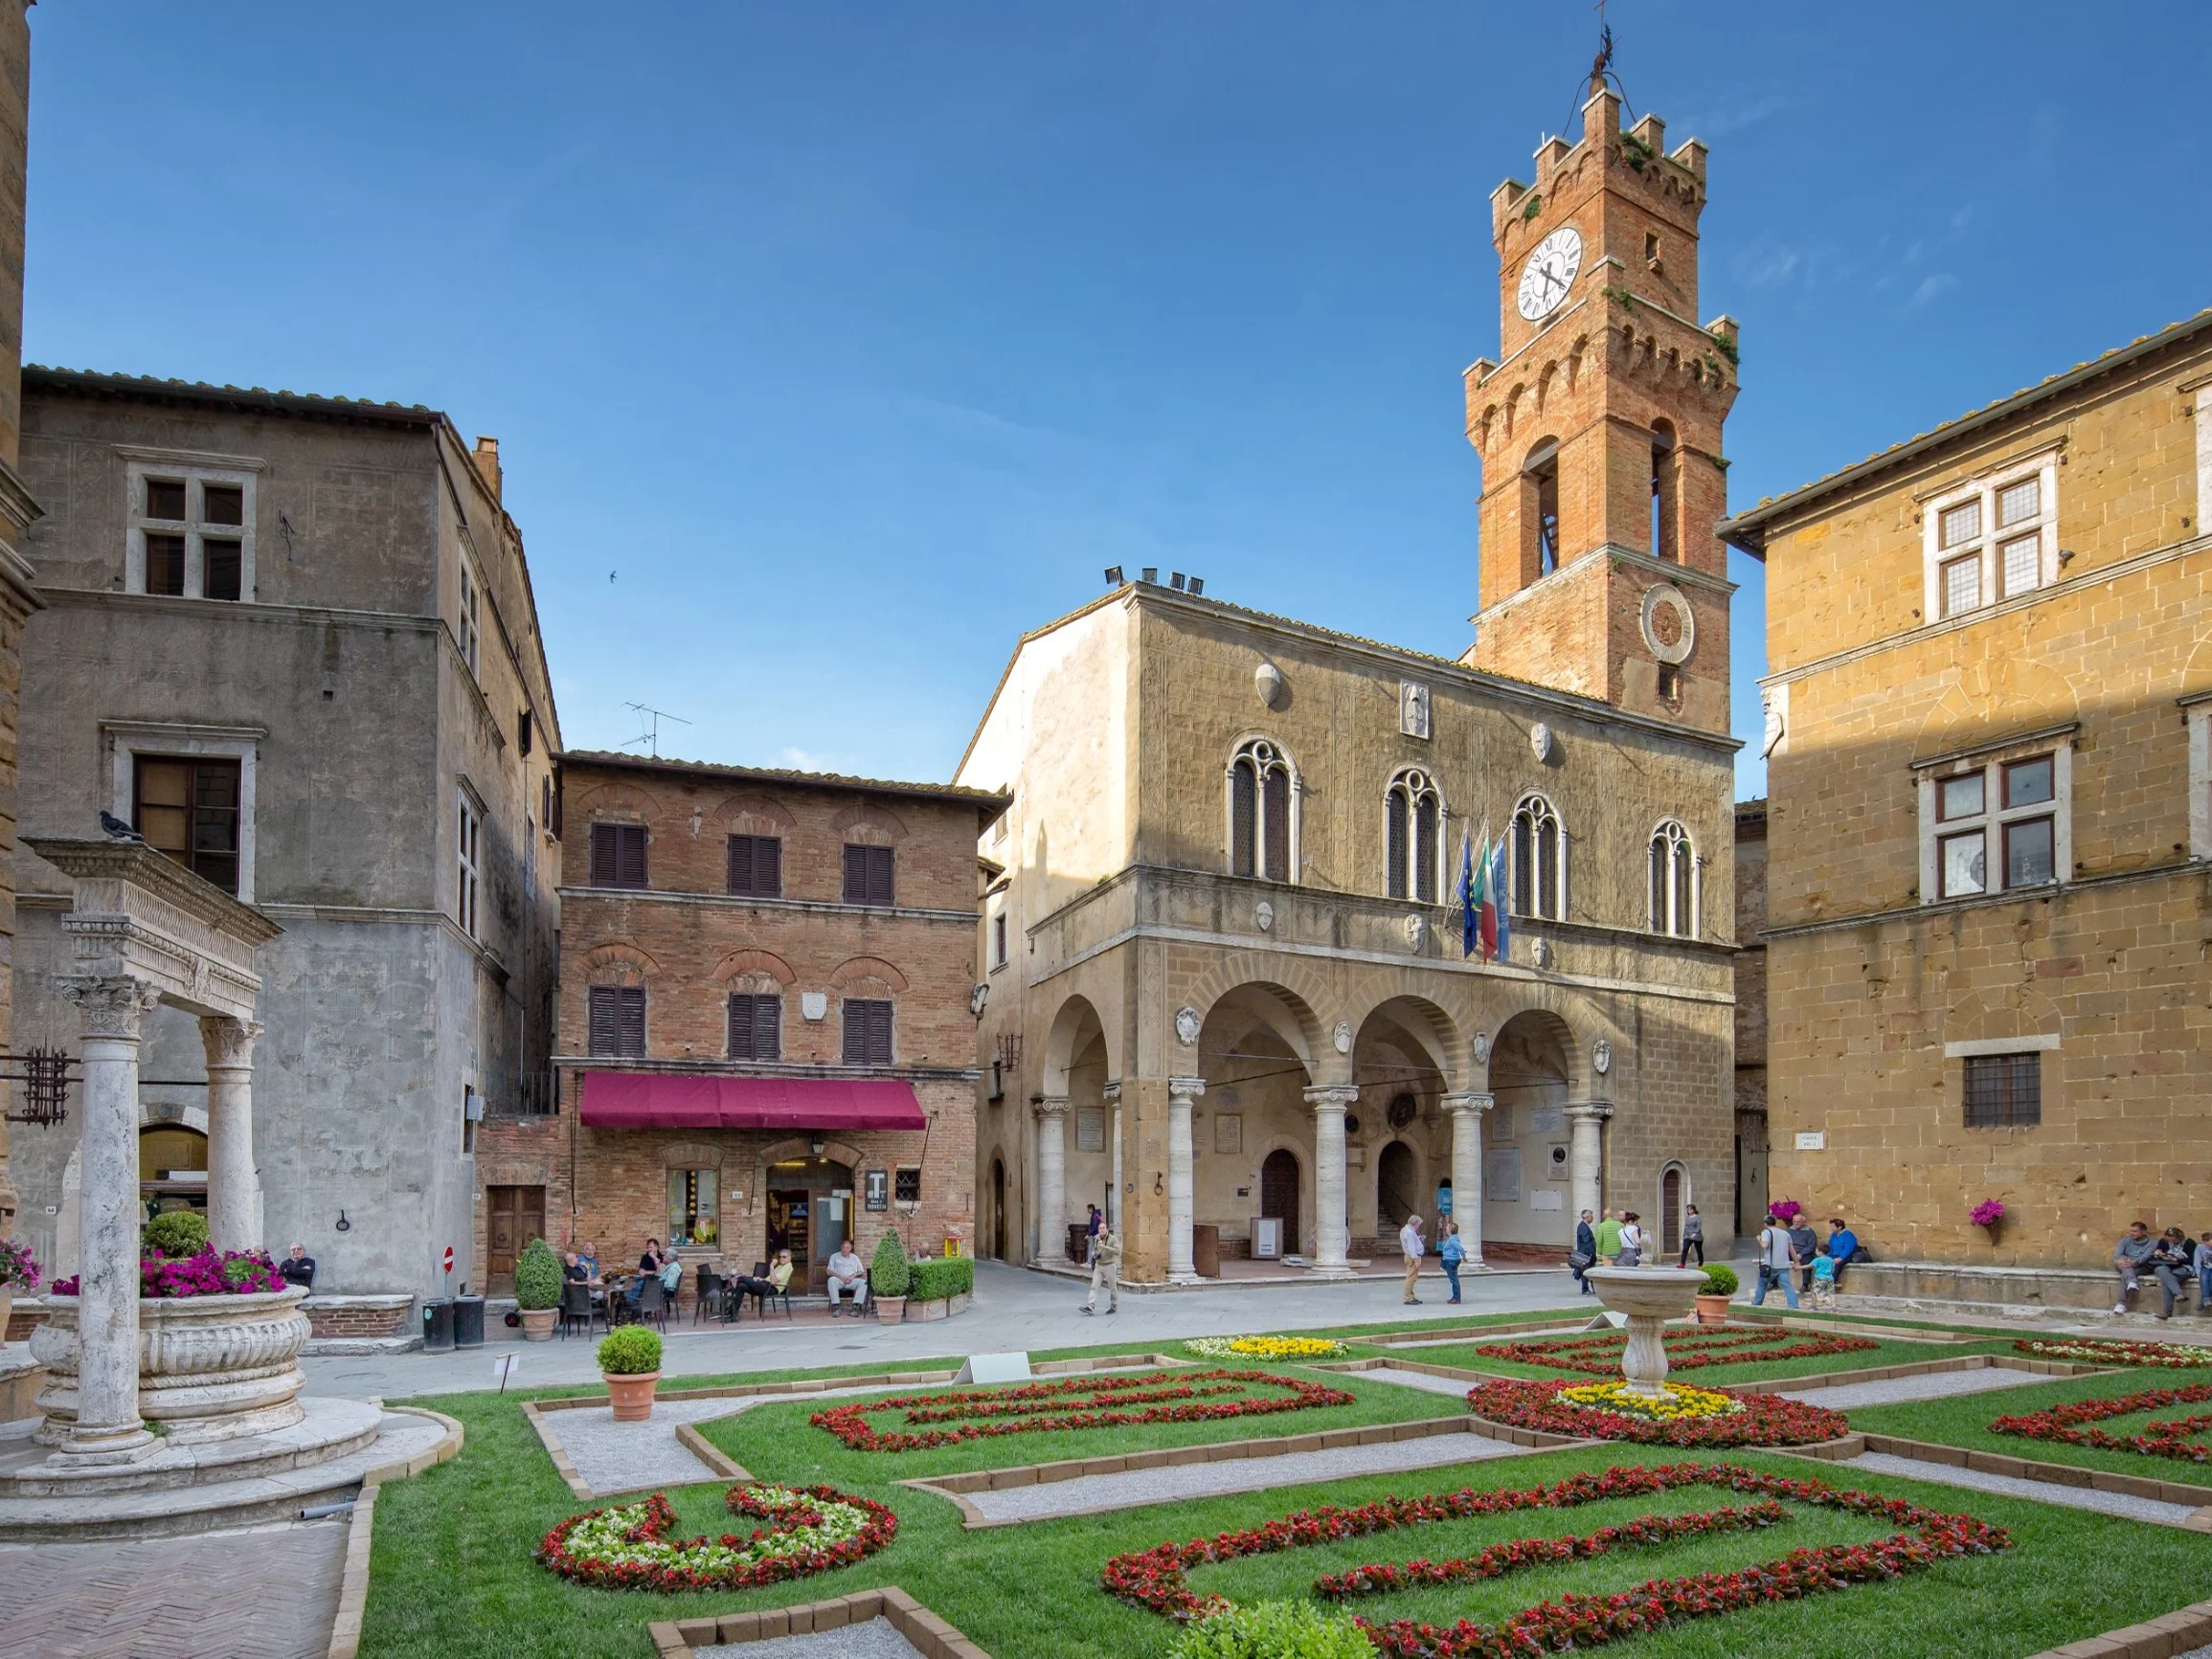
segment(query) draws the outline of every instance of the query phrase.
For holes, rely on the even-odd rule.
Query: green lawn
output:
[[[461,1394],[422,1401],[463,1421],[468,1445],[455,1462],[384,1488],[379,1499],[364,1659],[647,1658],[647,1621],[813,1601],[896,1583],[963,1628],[997,1659],[1141,1659],[1163,1652],[1174,1627],[1100,1592],[1096,1574],[1112,1554],[1260,1522],[1304,1508],[1459,1488],[1526,1487],[1611,1465],[1661,1461],[1629,1448],[1559,1453],[966,1533],[951,1504],[894,1483],[921,1475],[1149,1446],[1448,1414],[1453,1401],[1342,1374],[1316,1373],[1357,1396],[1355,1405],[1142,1430],[1029,1434],[917,1453],[855,1453],[805,1422],[811,1406],[778,1401],[707,1432],[763,1478],[830,1482],[891,1506],[901,1521],[892,1548],[855,1567],[761,1590],[673,1596],[578,1589],[534,1566],[530,1554],[548,1528],[583,1509],[555,1475],[514,1395]],[[2012,1528],[2018,1547],[1998,1557],[1952,1561],[1901,1581],[1690,1624],[1619,1646],[1627,1659],[1817,1649],[1823,1659],[1930,1655],[2006,1659],[2173,1610],[2212,1569],[2212,1538],[2017,1500],[1866,1475],[1840,1478]],[[1364,1600],[1358,1609],[1371,1618],[1497,1619],[1552,1595],[1621,1589],[1650,1578],[1749,1565],[1802,1545],[1873,1537],[1873,1526],[1821,1510],[1799,1510],[1774,1530],[1662,1545],[1471,1586]],[[1515,1536],[1576,1535],[1644,1513],[1716,1507],[1726,1495],[1698,1488],[1655,1497],[1459,1522],[1201,1570],[1192,1584],[1245,1600],[1305,1593],[1315,1575],[1366,1561],[1462,1553]],[[2023,1401],[2143,1385],[2129,1377],[2043,1385],[1959,1401],[1853,1414],[1858,1421],[1963,1410],[1975,1425]],[[730,1527],[718,1482],[672,1490],[685,1536]],[[1732,1460],[1796,1476],[1839,1480],[1834,1467],[1772,1455],[1738,1454]],[[1937,1437],[1898,1420],[1887,1432]]]
[[[1853,1409],[1848,1414],[1853,1429],[1982,1450],[2035,1461],[2072,1465],[2159,1480],[2212,1487],[2212,1467],[2161,1457],[1991,1433],[1986,1426],[1999,1417],[2024,1415],[2060,1402],[2122,1396],[2146,1390],[2212,1381],[2204,1374],[2139,1367],[2118,1372],[1942,1400]],[[2154,1412],[2103,1421],[2094,1425],[2117,1436],[2140,1433],[2149,1420],[2170,1421],[2211,1411],[2209,1404],[2176,1404]]]
[[[1697,1386],[1723,1386],[1731,1383],[1838,1373],[1955,1358],[1980,1353],[2010,1353],[2009,1341],[1933,1345],[1898,1340],[1878,1340],[1875,1348],[1781,1360],[1752,1360],[1709,1365],[1672,1373],[1686,1384]],[[1567,1371],[1548,1366],[1495,1357],[1478,1352],[1478,1343],[1388,1350],[1409,1360],[1478,1370],[1502,1376],[1558,1379],[1576,1381],[1596,1380],[1594,1374]],[[1775,1346],[1786,1346],[1805,1334],[1776,1331]]]

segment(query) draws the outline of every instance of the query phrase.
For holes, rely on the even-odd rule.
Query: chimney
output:
[[[503,475],[499,456],[499,440],[495,437],[479,435],[476,439],[472,459],[478,472],[496,502],[501,500]]]

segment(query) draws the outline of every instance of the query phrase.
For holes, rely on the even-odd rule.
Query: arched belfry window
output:
[[[1696,937],[1698,932],[1697,877],[1694,846],[1686,830],[1677,820],[1662,820],[1654,831],[1649,849],[1650,922],[1652,931],[1678,937]]]
[[[1566,836],[1556,810],[1545,796],[1533,794],[1524,797],[1516,808],[1512,824],[1510,883],[1512,910],[1515,914],[1551,920],[1566,919]]]
[[[1405,768],[1393,775],[1387,797],[1387,854],[1388,897],[1434,904],[1443,889],[1443,842],[1446,816],[1441,795],[1432,775],[1422,769]]]
[[[1678,563],[1682,557],[1679,540],[1679,490],[1680,465],[1674,430],[1663,418],[1654,423],[1651,458],[1651,549],[1656,558]]]
[[[1288,883],[1297,869],[1297,792],[1295,769],[1286,753],[1271,740],[1256,737],[1240,746],[1231,760],[1228,775],[1230,868],[1232,874]]]
[[[1561,563],[1559,462],[1557,442],[1546,437],[1532,448],[1524,464],[1524,512],[1528,562],[1533,578],[1552,574]]]

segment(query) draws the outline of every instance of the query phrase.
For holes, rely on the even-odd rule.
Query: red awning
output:
[[[699,1130],[922,1130],[928,1125],[909,1082],[895,1080],[784,1079],[705,1075],[632,1073],[594,1070],[585,1072],[580,1118],[587,1127]]]

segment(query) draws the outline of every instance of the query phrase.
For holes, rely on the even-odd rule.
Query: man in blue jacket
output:
[[[1824,1251],[1831,1258],[1834,1267],[1834,1281],[1837,1290],[1840,1292],[1844,1268],[1860,1246],[1856,1236],[1841,1218],[1832,1218],[1829,1222],[1831,1231]]]

